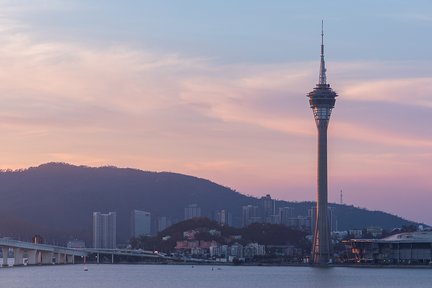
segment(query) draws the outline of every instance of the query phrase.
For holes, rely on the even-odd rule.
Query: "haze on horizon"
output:
[[[112,165],[158,171],[171,171],[206,178],[246,194],[260,196],[269,193],[275,198],[293,201],[315,200],[316,158],[316,130],[306,93],[312,90],[318,79],[321,19],[325,20],[325,38],[328,81],[339,95],[329,128],[329,201],[339,203],[339,191],[343,189],[344,203],[393,213],[409,219],[432,224],[429,208],[432,197],[431,165],[432,161],[432,54],[432,39],[428,36],[432,28],[432,3],[428,1],[319,1],[274,1],[270,4],[254,0],[242,0],[227,4],[219,1],[128,1],[126,5],[115,1],[83,1],[37,0],[33,1],[0,1],[0,127],[2,143],[0,168],[23,168],[49,162],[62,162],[93,166]]]

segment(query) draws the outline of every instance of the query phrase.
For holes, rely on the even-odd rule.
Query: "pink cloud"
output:
[[[398,103],[404,105],[415,105],[432,108],[432,82],[432,78],[428,77],[420,77],[416,78],[387,79],[379,80],[360,81],[360,83],[351,83],[342,88],[341,93],[345,98],[351,101],[367,101],[371,102],[375,101],[390,102]]]
[[[20,168],[50,161],[64,161],[76,164],[132,166],[146,170],[173,171],[204,177],[245,193],[257,195],[271,193],[288,200],[311,200],[315,199],[316,129],[306,96],[317,80],[317,63],[286,63],[259,65],[244,64],[230,65],[217,64],[208,59],[186,57],[181,55],[134,49],[126,46],[98,49],[73,43],[40,43],[23,33],[14,34],[11,29],[0,29],[0,39],[5,44],[0,46],[0,126],[5,137],[0,155],[3,168]],[[338,113],[341,103],[355,112],[356,103],[390,102],[417,107],[430,107],[431,79],[427,77],[389,79],[387,74],[374,71],[374,80],[370,82],[367,66],[356,63],[335,63],[331,71],[344,71],[328,77],[339,95],[330,128],[329,157],[331,187],[333,192],[344,186],[366,196],[374,192],[359,189],[378,190],[381,182],[400,182],[400,187],[409,188],[410,184],[401,175],[415,179],[426,189],[432,188],[428,175],[432,142],[430,134],[407,135],[405,131],[390,131],[384,126]],[[366,188],[355,188],[358,182],[370,183]],[[382,63],[383,71],[390,70]]]

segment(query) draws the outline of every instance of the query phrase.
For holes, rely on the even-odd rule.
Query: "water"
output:
[[[186,287],[213,288],[241,288],[270,287],[274,288],[283,287],[305,287],[309,288],[322,287],[410,287],[432,287],[432,269],[389,268],[322,268],[300,267],[251,267],[217,266],[212,271],[212,266],[166,265],[86,265],[89,271],[84,271],[84,265],[68,265],[4,268],[0,268],[0,287],[17,288],[30,288],[34,287],[53,288],[68,288],[73,287],[88,288],[117,288],[121,287],[140,288],[146,287],[153,288],[182,288]]]

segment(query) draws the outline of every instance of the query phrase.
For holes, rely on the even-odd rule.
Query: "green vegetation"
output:
[[[307,250],[309,246],[305,237],[307,233],[284,226],[264,223],[255,223],[243,228],[235,228],[227,226],[220,226],[218,223],[202,217],[203,218],[195,218],[181,222],[171,226],[154,237],[143,236],[131,239],[130,243],[133,249],[155,250],[166,253],[173,252],[177,242],[185,240],[182,232],[194,230],[198,232],[194,237],[194,240],[201,241],[214,241],[221,245],[230,245],[236,243],[244,245],[251,243],[258,243],[262,245],[290,245]],[[221,233],[212,233],[212,229]]]

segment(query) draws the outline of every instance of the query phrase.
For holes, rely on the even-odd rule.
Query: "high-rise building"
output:
[[[336,222],[334,210],[336,208],[332,207],[327,207],[328,209],[327,216],[329,231],[331,232],[336,231],[336,229],[335,222]],[[316,206],[312,207],[313,208],[308,209],[308,216],[311,220],[311,232],[313,236],[313,232],[314,234],[316,224],[317,208]]]
[[[319,81],[313,91],[308,94],[310,106],[312,108],[318,132],[318,142],[317,197],[317,204],[316,223],[313,236],[312,259],[312,264],[326,265],[333,257],[328,218],[328,206],[327,161],[327,130],[332,110],[335,104],[335,98],[337,95],[327,83],[324,57],[323,30],[322,28],[321,39],[321,53]]]
[[[196,204],[189,204],[188,206],[184,208],[184,220],[193,219],[191,218],[200,217],[202,216],[201,212],[201,208]]]
[[[157,218],[158,222],[157,223],[157,228],[158,232],[165,230],[167,228],[172,225],[172,221],[171,218],[165,216],[161,216]]]
[[[223,209],[215,212],[214,219],[216,221],[221,225],[225,225],[232,226],[232,215],[227,210]]]
[[[337,223],[337,216],[335,212],[336,208],[334,207],[330,207],[329,205],[328,210],[328,219],[330,232],[333,232],[338,230]]]
[[[263,221],[266,223],[272,223],[274,222],[275,208],[275,202],[268,193],[266,196],[261,197],[261,202],[260,200],[261,205]]]
[[[311,220],[311,234],[314,235],[316,223],[316,206],[309,208],[308,211],[308,216]]]
[[[99,248],[116,249],[116,212],[110,212],[107,214],[103,214],[99,212],[93,212],[93,248]]]
[[[293,217],[293,208],[291,207],[281,207],[283,208],[279,208],[279,223],[283,225],[289,226],[288,223],[289,223],[289,219]]]
[[[242,207],[242,226],[244,227],[249,225],[253,223],[257,223],[262,222],[262,218],[259,215],[259,208],[258,206],[248,205]]]
[[[145,236],[150,236],[152,231],[151,230],[151,213],[149,212],[138,210],[133,210],[131,213],[131,235],[132,237]]]

